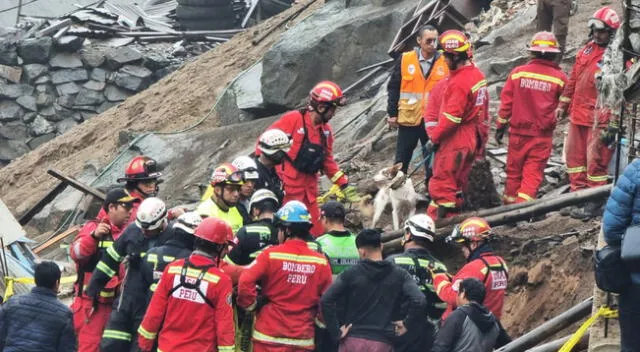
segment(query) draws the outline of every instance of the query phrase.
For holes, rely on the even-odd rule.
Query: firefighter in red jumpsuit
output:
[[[232,229],[226,222],[220,219],[208,217],[195,230],[195,250],[188,258],[175,261],[166,267],[144,317],[138,329],[138,345],[143,352],[153,351],[154,343],[157,339],[159,351],[233,352],[235,348],[235,329],[232,305],[232,280],[217,266],[227,251],[233,237]]]
[[[613,143],[618,132],[617,120],[611,118],[608,110],[597,107],[598,91],[596,87],[596,75],[600,72],[604,53],[615,32],[620,26],[620,20],[615,11],[607,7],[603,7],[595,12],[593,18],[589,20],[590,35],[591,39],[583,48],[579,50],[567,85],[560,99],[560,103],[556,111],[557,118],[562,117],[568,110],[570,121],[566,146],[566,164],[572,191],[599,186],[606,184],[608,177],[608,166],[615,148]],[[600,202],[589,202],[581,208],[576,208],[571,211],[571,217],[585,219],[596,216]]]
[[[72,259],[76,264],[77,277],[74,300],[71,306],[74,318],[74,327],[78,341],[78,352],[98,352],[103,331],[108,321],[112,309],[112,305],[119,283],[119,278],[115,275],[99,294],[96,302],[83,291],[91,279],[91,275],[102,255],[120,235],[127,223],[137,198],[131,197],[125,190],[117,188],[107,193],[102,210],[95,220],[90,221],[85,224],[71,244],[70,255]]]
[[[484,75],[471,61],[471,43],[461,31],[449,30],[440,35],[440,43],[450,70],[450,77],[446,85],[436,127],[427,129],[430,139],[428,148],[436,151],[433,166],[433,175],[428,186],[431,202],[426,213],[434,219],[453,216],[459,212],[463,204],[462,194],[477,153],[482,150],[484,141],[483,135],[488,112],[488,100],[487,83]]]
[[[501,104],[498,115],[495,139],[500,145],[508,127],[509,129],[509,139],[506,170],[507,177],[503,197],[504,204],[519,203],[534,200],[544,176],[544,172],[553,147],[553,134],[557,121],[555,115],[560,96],[567,82],[567,78],[556,62],[561,52],[560,46],[553,33],[547,32],[539,32],[534,35],[529,48],[532,59],[526,64],[515,68],[509,75],[501,94]]]
[[[442,317],[443,321],[456,307],[456,299],[460,282],[467,278],[476,278],[485,284],[486,295],[483,305],[499,319],[501,316],[508,279],[508,269],[504,259],[494,254],[489,242],[493,236],[490,225],[483,218],[472,217],[465,220],[453,230],[452,234],[447,238],[447,242],[454,243],[460,245],[467,260],[467,262],[451,280],[446,273],[433,273],[433,285],[439,298],[448,305]]]
[[[281,118],[270,126],[267,130],[274,129],[282,130],[291,138],[292,144],[287,159],[281,166],[277,166],[276,170],[283,183],[285,194],[283,204],[293,199],[303,202],[309,211],[314,225],[310,232],[315,238],[323,234],[323,229],[319,222],[320,213],[316,198],[319,196],[318,184],[319,172],[324,172],[331,181],[341,187],[349,202],[357,200],[357,192],[355,186],[349,184],[347,176],[339,167],[333,157],[333,148],[334,136],[329,122],[334,116],[338,106],[344,106],[346,101],[341,89],[337,84],[329,81],[324,81],[319,83],[311,90],[309,100],[306,108],[285,113]],[[256,148],[256,155],[261,152]]]
[[[300,202],[293,201],[283,206],[276,214],[276,223],[279,229],[278,239],[281,244],[264,249],[257,257],[253,264],[243,271],[240,277],[237,302],[238,306],[248,311],[254,310],[260,301],[267,301],[262,307],[258,307],[253,335],[253,352],[298,352],[314,350],[315,323],[321,324],[318,318],[320,297],[330,285],[332,280],[330,265],[326,257],[310,248],[305,240],[309,235],[308,231],[311,225],[310,214]],[[257,300],[256,283],[262,287],[263,300]]]

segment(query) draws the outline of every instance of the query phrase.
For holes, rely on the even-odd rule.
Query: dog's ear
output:
[[[401,162],[397,163],[393,166],[393,170],[394,169],[397,171],[402,169],[403,165],[403,163]]]

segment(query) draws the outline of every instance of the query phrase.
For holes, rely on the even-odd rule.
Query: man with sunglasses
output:
[[[438,43],[438,30],[430,25],[425,25],[419,31],[416,39],[418,46],[414,50],[403,53],[393,71],[387,87],[388,92],[387,121],[390,127],[398,128],[395,163],[402,163],[402,171],[407,174],[413,152],[419,140],[423,147],[427,144],[428,138],[425,128],[424,117],[426,113],[430,93],[436,84],[449,75],[449,70],[442,54],[437,51]],[[423,149],[423,158],[427,157],[427,151]],[[428,165],[425,165],[425,171],[428,179]]]
[[[124,189],[118,188],[108,192],[101,211],[95,220],[91,220],[84,225],[72,243],[70,253],[72,260],[76,263],[77,279],[75,287],[75,297],[71,306],[74,316],[74,328],[78,341],[78,352],[98,352],[101,337],[112,309],[112,305],[119,282],[118,277],[113,277],[98,294],[97,301],[83,292],[85,287],[89,284],[93,272],[96,266],[113,242],[119,238],[130,217],[136,198],[132,197]]]
[[[223,163],[215,169],[212,174],[210,183],[213,188],[211,196],[200,203],[195,211],[203,217],[213,217],[221,219],[227,222],[231,227],[235,234],[243,225],[244,221],[242,216],[236,206],[240,199],[241,186],[244,182],[243,174],[238,168],[231,164],[227,163]]]
[[[313,226],[310,233],[315,237],[322,235],[323,229],[319,222],[320,212],[317,202],[319,194],[318,183],[319,173],[323,172],[333,183],[340,186],[349,202],[357,201],[358,197],[356,187],[349,184],[347,176],[339,167],[333,156],[333,148],[334,136],[329,122],[335,114],[338,106],[345,106],[346,100],[341,89],[336,83],[329,81],[323,81],[312,87],[306,108],[286,113],[277,121],[272,124],[267,130],[278,129],[286,133],[291,138],[291,146],[283,165],[276,169],[283,183],[285,194],[283,203],[295,200],[304,203],[311,215]],[[258,148],[255,154],[260,155],[262,151]]]

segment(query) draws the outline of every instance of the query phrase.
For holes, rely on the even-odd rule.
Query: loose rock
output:
[[[96,68],[92,70],[91,75],[91,79],[95,81],[104,82],[106,82],[109,72],[101,68]]]
[[[62,135],[63,134],[77,125],[79,123],[72,118],[67,118],[57,123],[57,131],[58,135]]]
[[[58,53],[52,57],[49,63],[52,68],[80,68],[84,66],[80,57],[77,53]]]
[[[109,51],[106,55],[106,63],[109,68],[113,70],[116,70],[127,64],[135,64],[141,62],[143,57],[140,52],[129,47],[124,46],[124,47],[115,48]]]
[[[141,90],[147,88],[151,81],[152,72],[146,68],[138,66],[126,65],[116,74],[115,83],[118,86],[125,89],[136,92]]]
[[[9,100],[0,101],[0,122],[16,120],[20,119],[24,115],[24,111],[21,106],[14,102]]]
[[[87,82],[83,85],[84,88],[95,91],[103,91],[105,88],[105,82],[95,81],[92,80]]]
[[[28,124],[34,121],[37,115],[37,113],[33,112],[31,113],[26,113],[22,118],[22,120],[23,122]]]
[[[55,125],[46,119],[42,116],[38,115],[35,119],[31,124],[31,134],[34,136],[41,136],[46,134],[55,133],[56,129]]]
[[[49,83],[51,82],[51,78],[49,75],[45,75],[41,77],[40,77],[34,81],[34,84],[38,85],[41,84]]]
[[[60,51],[75,52],[81,49],[85,40],[84,38],[70,35],[66,35],[59,38],[56,43],[56,48]]]
[[[18,52],[19,56],[23,59],[24,63],[28,64],[33,63],[40,63],[42,64],[47,63],[50,54],[53,41],[51,37],[44,36],[44,37],[32,39],[28,39],[18,42]]]
[[[48,70],[47,66],[40,64],[29,64],[23,66],[24,73],[26,78],[29,83],[32,83],[37,79],[44,75],[48,72]]]
[[[105,61],[105,57],[104,53],[100,50],[93,48],[88,48],[81,51],[81,58],[84,63],[89,66],[96,68],[102,65]]]
[[[15,45],[11,43],[7,40],[0,40],[0,65],[6,65],[13,66],[18,65],[18,60],[17,49]]]
[[[5,139],[12,140],[22,140],[28,138],[28,131],[27,126],[23,123],[19,121],[11,121],[13,122],[8,122],[0,124],[0,137]]]
[[[104,94],[107,100],[111,102],[119,102],[124,101],[128,96],[129,98],[129,93],[126,91],[116,86],[112,85],[107,85],[105,89]]]
[[[22,72],[22,68],[18,67],[8,66],[4,65],[0,65],[0,78],[3,78],[11,82],[15,83],[19,83],[21,78]]]
[[[75,81],[84,81],[88,79],[88,75],[87,70],[79,68],[81,69],[66,69],[55,71],[51,73],[52,81],[54,84],[58,84]]]
[[[57,134],[53,133],[49,133],[49,134],[42,135],[31,139],[27,144],[32,150],[36,149],[36,148],[45,143],[55,138]]]
[[[72,108],[75,104],[75,95],[64,95],[59,97],[58,97],[57,101],[58,105],[63,106],[61,107]]]
[[[35,97],[29,95],[25,95],[18,98],[16,101],[18,104],[27,110],[32,111],[37,111],[37,106]]]
[[[26,153],[30,151],[28,146],[24,142],[16,140],[4,140],[0,139],[0,160],[4,162],[8,162],[17,158]]]
[[[74,95],[80,92],[80,88],[76,83],[72,82],[68,82],[68,83],[61,84],[56,86],[56,90],[59,96],[66,95]]]
[[[21,96],[26,95],[33,95],[34,89],[32,86],[24,84],[0,84],[0,98],[16,99]]]
[[[105,101],[105,97],[101,92],[88,89],[82,88],[76,97],[75,101],[75,105],[98,105]]]

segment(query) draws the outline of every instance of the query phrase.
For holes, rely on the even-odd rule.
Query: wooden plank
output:
[[[86,194],[90,194],[102,201],[106,200],[106,195],[100,191],[79,181],[78,181],[71,177],[66,176],[60,172],[54,169],[50,169],[46,172],[50,175],[60,180],[77,189]]]
[[[61,193],[67,187],[67,183],[63,182],[59,182],[55,187],[36,204],[21,216],[18,221],[23,227],[26,224],[39,212],[48,204],[55,199],[55,197]]]
[[[32,251],[36,254],[38,254],[44,250],[64,239],[72,235],[77,234],[80,229],[80,226],[76,225],[57,235],[43,243],[35,247]]]

